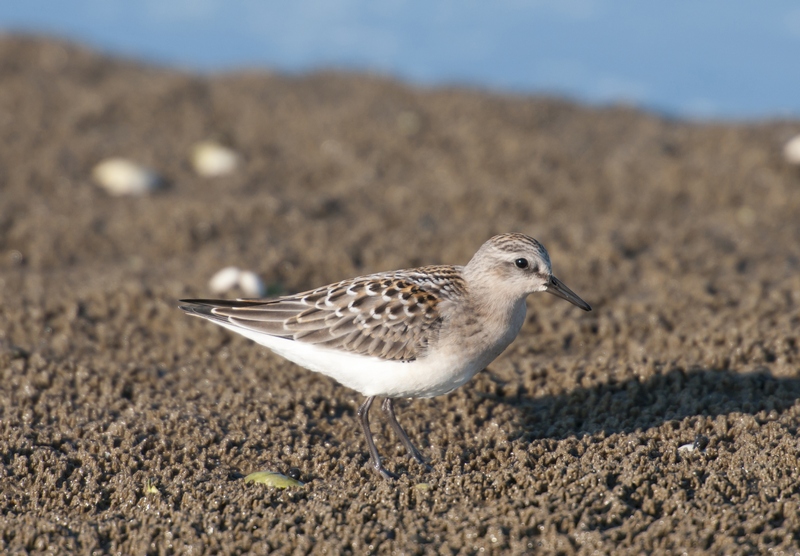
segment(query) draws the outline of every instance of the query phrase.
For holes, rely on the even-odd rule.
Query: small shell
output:
[[[95,166],[92,171],[93,179],[109,193],[114,196],[133,195],[143,195],[158,188],[163,183],[158,174],[148,168],[124,158],[110,158],[102,161]]]
[[[785,145],[783,150],[786,161],[791,164],[796,165],[800,165],[800,135],[796,135],[788,141]]]
[[[239,277],[238,282],[241,289],[245,296],[252,297],[263,297],[266,292],[266,288],[263,282],[255,272],[249,271],[242,271]]]
[[[211,141],[205,141],[194,145],[192,152],[191,161],[194,169],[199,176],[206,177],[216,177],[232,173],[238,167],[240,159],[239,154],[227,147]]]
[[[686,444],[681,446],[677,449],[679,453],[689,453],[695,451],[697,447],[695,443],[689,443],[691,444]]]
[[[230,266],[222,269],[213,275],[209,282],[209,287],[212,292],[219,294],[227,292],[238,285],[239,283],[242,272],[238,267]]]
[[[160,492],[155,484],[154,480],[149,479],[145,481],[145,486],[144,490],[145,494],[159,494]]]
[[[286,488],[290,487],[305,486],[302,482],[288,477],[276,472],[262,471],[258,472],[252,473],[245,477],[245,483],[255,482],[264,484],[278,488]]]

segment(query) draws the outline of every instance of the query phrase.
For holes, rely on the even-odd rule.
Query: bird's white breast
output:
[[[516,330],[508,340],[504,338],[502,346],[496,346],[482,354],[471,354],[460,345],[440,346],[425,357],[409,362],[383,360],[379,358],[355,354],[307,343],[272,336],[228,323],[213,321],[264,346],[293,363],[328,376],[366,396],[397,397],[433,397],[447,393],[461,386],[492,361],[516,335]]]

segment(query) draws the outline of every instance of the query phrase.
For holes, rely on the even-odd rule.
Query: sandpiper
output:
[[[396,398],[425,398],[445,394],[461,386],[489,364],[515,339],[525,320],[527,295],[547,291],[589,312],[592,308],[552,274],[549,254],[537,240],[517,232],[494,236],[483,245],[465,266],[438,265],[373,274],[347,280],[293,295],[261,300],[225,300],[183,299],[181,309],[245,336],[299,365],[330,377],[367,397],[357,412],[365,434],[373,468],[384,478],[396,477],[383,466],[369,427],[369,410],[376,397],[385,397],[382,405],[391,426],[412,457],[424,467],[428,465],[397,420],[392,402]]]

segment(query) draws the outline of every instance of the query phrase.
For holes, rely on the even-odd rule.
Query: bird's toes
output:
[[[433,471],[433,467],[425,460],[421,457],[417,458],[414,458],[417,463],[422,467],[424,471],[429,472]]]
[[[417,463],[428,471],[432,470],[432,468],[427,461],[418,450],[411,451],[411,456]]]
[[[376,470],[381,476],[383,478],[387,480],[395,480],[399,478],[399,476],[389,471],[382,466],[378,468],[376,468]]]

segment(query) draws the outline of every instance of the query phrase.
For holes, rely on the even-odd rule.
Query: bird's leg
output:
[[[393,398],[385,398],[382,405],[383,411],[387,414],[390,423],[393,429],[412,457],[421,465],[430,470],[430,466],[425,460],[419,451],[413,444],[408,436],[397,420],[394,410],[393,402]]]
[[[360,419],[366,438],[373,468],[385,479],[393,479],[398,477],[385,469],[382,465],[381,460],[374,442],[370,428],[369,421],[369,410],[376,396],[369,396],[359,408],[357,413]]]

